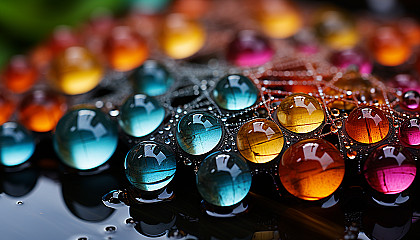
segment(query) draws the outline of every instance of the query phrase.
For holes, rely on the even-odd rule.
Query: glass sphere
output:
[[[292,2],[285,0],[261,0],[257,6],[257,19],[263,30],[266,35],[273,38],[286,38],[291,36],[298,32],[302,26],[303,22],[300,13],[297,9]]]
[[[14,112],[15,108],[15,102],[10,98],[8,94],[6,94],[2,91],[0,91],[0,125],[8,121]]]
[[[223,130],[222,129],[222,123],[213,115],[209,113],[203,112],[191,112],[181,118],[177,125],[176,134],[176,138],[179,145],[184,151],[192,155],[200,155],[208,152],[215,148],[220,141],[222,137]]]
[[[367,106],[357,108],[352,111],[346,121],[345,125],[345,129],[348,136],[354,140],[360,143],[370,144],[378,142],[384,139],[388,135],[389,129],[389,122],[387,118],[382,111],[374,107]]]
[[[139,66],[148,58],[149,52],[147,45],[144,39],[138,34],[132,30],[128,27],[124,26],[120,26],[114,28],[111,32],[105,44],[105,54],[107,58],[109,66],[117,71],[128,71],[133,69]]]
[[[372,71],[373,65],[369,58],[364,51],[357,49],[345,49],[347,50],[338,51],[333,53],[330,58],[332,64],[340,68],[345,69],[349,67],[356,66],[361,74],[370,74]]]
[[[249,191],[252,179],[249,168],[245,160],[241,158],[241,156],[234,153],[226,153],[216,152],[206,157],[200,165],[196,178],[197,187],[200,194],[204,200],[213,205],[222,207],[231,206],[238,203],[243,200]]]
[[[241,67],[252,67],[259,66],[271,60],[272,56],[274,55],[274,51],[270,45],[268,39],[265,38],[259,35],[255,32],[250,30],[243,30],[238,33],[233,40],[228,46],[226,56],[227,59],[234,64]]]
[[[339,150],[332,144],[322,139],[307,139],[298,142],[289,147],[284,153],[279,164],[279,174],[281,182],[287,191],[297,197],[306,200],[318,200],[326,197],[332,194],[340,185],[344,177],[345,171],[345,164]]]
[[[57,125],[53,139],[54,149],[62,161],[69,166],[81,170],[86,170],[95,168],[106,162],[113,154],[116,149],[118,141],[118,134],[117,129],[113,122],[108,118],[106,114],[97,109],[89,108],[79,108],[71,111],[65,114],[60,120]]]
[[[400,104],[403,108],[411,111],[414,110],[420,110],[420,95],[417,91],[412,90],[405,92],[402,96],[401,102]]]
[[[250,79],[244,76],[237,74],[233,74],[221,78],[212,92],[213,97],[217,105],[222,108],[228,110],[241,110],[254,105],[257,100],[258,96],[258,91]]]
[[[34,84],[38,78],[38,72],[36,68],[26,57],[21,55],[18,55],[11,58],[8,65],[6,67],[3,74],[3,78],[4,86],[8,89],[16,93],[22,93],[30,89]]]
[[[410,186],[416,175],[416,163],[409,152],[399,145],[384,145],[375,149],[366,160],[364,164],[363,170],[365,178],[370,186],[377,191],[386,194],[394,194],[402,192]]]
[[[407,147],[411,147],[418,148],[420,147],[420,119],[418,118],[412,118],[404,121],[399,129],[399,138],[403,145]]]
[[[25,95],[21,101],[18,110],[18,116],[19,122],[23,124],[27,129],[37,132],[46,132],[50,131],[54,129],[57,123],[67,110],[67,106],[66,99],[61,95],[57,93],[50,91],[36,90]]]
[[[7,122],[0,126],[0,165],[7,166],[15,166],[21,164],[25,162],[31,157],[34,152],[35,148],[35,141],[31,133],[18,123],[12,122]]]
[[[144,191],[154,191],[165,187],[174,177],[176,170],[176,160],[173,151],[167,146],[161,143],[149,141],[142,141],[131,149],[126,156],[124,165],[126,177],[135,187]]]
[[[66,49],[62,52],[52,61],[49,73],[49,77],[55,87],[64,93],[72,95],[81,94],[89,91],[96,87],[102,79],[103,75],[103,68],[90,52],[86,49],[81,47],[71,47]]]
[[[265,163],[270,161],[277,157],[280,153],[283,147],[284,143],[284,139],[283,134],[278,126],[274,122],[267,119],[254,119],[244,124],[239,130],[237,134],[236,140],[239,152],[243,157],[249,161],[256,163]]]
[[[206,38],[206,34],[204,28],[198,21],[192,20],[187,19],[184,15],[180,14],[170,14],[166,19],[162,27],[159,39],[162,50],[170,57],[177,59],[181,59],[189,57],[193,55],[199,51],[203,46],[205,42]]]
[[[145,136],[149,134],[158,128],[163,121],[165,115],[165,111],[154,98],[141,94],[138,94],[131,96],[125,101],[120,110],[120,116],[119,123],[122,129],[128,134],[135,137],[141,137]]]
[[[283,100],[280,104],[277,112],[277,116],[278,120],[282,126],[291,131],[295,133],[308,133],[314,130],[320,126],[323,122],[325,117],[324,112],[321,107],[317,99],[312,96],[302,93],[297,93],[289,96]]]
[[[131,80],[133,81],[134,85],[134,91],[138,93],[143,93],[149,96],[156,96],[161,95],[167,92],[172,85],[174,81],[174,79],[168,71],[163,65],[158,62],[154,60],[148,60],[142,64],[140,67],[135,70],[131,76]]]

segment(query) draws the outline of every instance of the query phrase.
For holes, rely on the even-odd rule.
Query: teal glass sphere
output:
[[[213,97],[217,105],[222,108],[228,110],[241,110],[249,107],[255,104],[257,100],[258,96],[258,91],[256,87],[249,78],[238,74],[234,74],[223,77],[219,80],[212,92]]]
[[[165,111],[154,98],[141,94],[138,94],[131,96],[125,101],[120,110],[120,114],[119,123],[122,129],[128,134],[135,137],[141,137],[145,136],[149,134],[158,128],[163,121],[165,116]]]
[[[150,141],[142,141],[131,149],[126,156],[124,165],[126,177],[132,185],[141,190],[146,191],[153,191],[158,190],[166,186],[174,177],[176,170],[176,160],[173,151],[168,147],[162,143]]]
[[[196,182],[198,190],[203,199],[209,203],[214,205],[223,207],[227,206],[231,206],[238,203],[243,200],[249,191],[251,186],[252,178],[249,167],[244,159],[238,154],[230,152],[229,153],[215,152],[204,159],[200,166],[196,176]]]
[[[204,154],[210,151],[217,146],[220,141],[222,137],[223,132],[222,127],[222,123],[213,115],[209,113],[203,112],[190,112],[181,118],[177,125],[176,132],[176,138],[179,146],[187,153],[194,155],[199,155]]]
[[[109,119],[105,113],[97,109],[89,108],[79,108],[71,111],[65,114],[58,122],[53,139],[54,149],[62,161],[67,165],[76,169],[83,170],[93,169],[105,163],[113,154],[117,146],[118,140],[118,133],[115,124]]]
[[[4,166],[15,166],[21,164],[25,162],[33,155],[35,148],[35,141],[31,133],[25,128],[21,125],[15,122],[7,122],[0,126],[0,164]]]
[[[141,66],[136,69],[131,76],[131,80],[133,81],[134,85],[134,91],[137,93],[143,93],[149,96],[156,96],[161,95],[167,92],[172,85],[174,81],[173,77],[171,75],[168,71],[163,65],[158,62],[154,60],[147,60]]]

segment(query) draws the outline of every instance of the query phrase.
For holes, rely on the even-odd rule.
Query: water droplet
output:
[[[164,130],[168,130],[167,131],[171,129],[171,125],[166,125],[164,128]]]
[[[181,113],[182,111],[182,109],[178,108],[177,107],[177,111],[176,109],[177,113]]]
[[[135,220],[132,218],[127,218],[125,221],[126,224],[135,224]]]
[[[191,166],[192,165],[192,161],[190,159],[186,158],[184,161],[184,164],[188,166]]]
[[[111,208],[121,207],[124,204],[125,192],[124,192],[120,190],[113,190],[103,196],[102,199],[103,203],[107,206]]]
[[[331,131],[331,132],[336,133],[338,132],[338,127],[335,125],[333,125],[330,127]]]
[[[355,159],[357,155],[357,152],[353,150],[351,150],[347,152],[347,157],[350,159]]]
[[[169,132],[168,135],[169,137],[173,137],[173,133],[171,132]]]
[[[116,232],[117,228],[116,227],[111,225],[112,226],[109,226],[105,227],[105,231],[108,233],[112,233]]]
[[[88,240],[88,238],[86,237],[80,237],[76,240]]]
[[[334,117],[338,117],[340,115],[340,111],[339,110],[334,108],[335,109],[331,109],[331,112]]]
[[[23,205],[23,201],[17,201],[16,204],[19,205]]]
[[[165,133],[161,130],[157,132],[160,134],[162,134]]]
[[[342,121],[336,121],[335,124],[337,127],[337,128],[341,128],[342,126]]]
[[[223,149],[225,152],[230,152],[232,150],[231,146],[227,145],[225,145]]]
[[[170,144],[170,142],[171,142],[169,138],[165,138],[164,143],[166,144]]]
[[[227,118],[226,117],[222,117],[221,120],[222,122],[226,122],[227,120]]]
[[[110,112],[109,110],[109,115],[113,117],[117,117],[119,114],[119,110],[111,110]]]

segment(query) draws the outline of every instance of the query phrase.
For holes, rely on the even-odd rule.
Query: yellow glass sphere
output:
[[[260,5],[257,14],[257,19],[261,25],[262,29],[267,36],[274,38],[286,38],[292,36],[299,31],[302,25],[302,18],[295,6],[291,2],[284,0],[279,1],[277,0],[264,0],[260,1]]]
[[[238,149],[242,156],[249,161],[256,163],[265,163],[270,161],[277,157],[280,153],[283,147],[284,143],[284,139],[283,134],[278,126],[273,122],[269,120],[265,119],[254,119],[244,124],[239,130],[236,138]]]
[[[61,52],[53,61],[49,73],[49,77],[55,87],[64,93],[71,95],[81,94],[89,91],[96,87],[102,79],[103,75],[103,68],[90,52],[86,49],[82,47],[71,47]]]
[[[205,31],[203,27],[199,22],[192,20],[186,19],[183,15],[179,14],[170,14],[166,19],[162,27],[161,33],[159,38],[162,50],[170,57],[177,59],[181,59],[189,57],[193,55],[197,52],[202,48],[204,44],[206,39],[206,35]]]
[[[295,133],[308,133],[314,130],[320,126],[323,122],[325,117],[324,112],[319,103],[317,99],[307,94],[301,93],[297,93],[289,96],[283,100],[280,104],[277,112],[277,116],[278,120],[282,126],[291,131]]]

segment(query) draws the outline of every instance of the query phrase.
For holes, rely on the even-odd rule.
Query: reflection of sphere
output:
[[[141,137],[145,136],[149,134],[158,128],[164,119],[165,115],[165,111],[154,98],[141,94],[138,94],[128,97],[120,109],[120,116],[119,123],[122,129],[128,134],[135,137]]]
[[[231,206],[238,203],[243,200],[247,194],[251,186],[251,174],[248,166],[245,160],[240,156],[234,153],[227,153],[215,152],[204,159],[199,168],[196,179],[197,187],[201,195],[207,202],[216,206]]]
[[[34,152],[35,148],[35,141],[31,133],[18,123],[12,122],[7,122],[0,126],[0,165],[9,166],[15,166],[21,164],[25,162],[31,157]]]
[[[279,165],[279,174],[281,182],[288,192],[299,198],[307,200],[318,200],[326,197],[332,194],[340,185],[344,177],[345,169],[344,161],[339,150],[330,143],[322,139],[306,139],[294,144],[285,151]]]
[[[237,134],[237,141],[238,149],[242,156],[249,161],[256,163],[265,163],[271,161],[279,155],[283,148],[284,141],[283,134],[278,126],[273,122],[269,120],[265,119],[255,119],[244,124],[239,130]]]
[[[145,94],[149,96],[154,96],[161,95],[167,92],[174,82],[174,78],[172,76],[168,71],[165,66],[154,60],[147,60],[138,68],[132,73],[131,78],[134,84],[134,88],[136,93],[141,93]]]
[[[118,186],[116,178],[109,174],[98,174],[100,175],[84,176],[73,175],[63,177],[62,182],[62,192],[65,203],[69,210],[77,217],[83,220],[95,222],[103,221],[110,216],[114,209],[105,206],[102,202],[102,196],[108,192],[117,188]]]
[[[114,124],[104,113],[97,109],[81,108],[69,112],[61,118],[57,125],[53,140],[55,150],[63,162],[69,166],[81,170],[85,170],[97,167],[106,162],[113,154],[117,146],[118,138],[117,128]]]
[[[213,115],[209,113],[205,112],[191,112],[181,118],[181,119],[178,123],[176,131],[176,138],[179,145],[184,151],[190,154],[195,155],[200,155],[208,152],[215,148],[220,141],[222,137],[223,130],[222,129],[222,123]]]
[[[150,237],[157,237],[162,236],[167,233],[165,232],[174,226],[176,221],[176,217],[172,211],[170,206],[165,203],[158,203],[160,204],[142,205],[138,205],[135,207],[130,207],[130,215],[137,223],[134,228],[141,234]]]
[[[39,172],[32,168],[28,168],[18,172],[2,173],[2,179],[1,183],[3,190],[7,195],[15,197],[21,197],[29,193],[33,189],[36,184],[38,178]]]
[[[370,186],[377,191],[386,194],[394,194],[402,192],[410,186],[416,175],[416,163],[409,152],[399,145],[384,145],[374,150],[366,161],[363,168],[365,178]]]
[[[145,191],[154,191],[165,187],[174,177],[176,169],[176,161],[175,156],[172,150],[161,143],[149,141],[145,141],[140,143],[132,148],[128,153],[125,159],[125,172],[128,179],[135,187]]]
[[[250,79],[244,76],[235,74],[233,75],[229,75],[220,79],[215,88],[212,92],[213,97],[217,105],[224,109],[231,110],[241,110],[249,107],[255,104],[257,100],[258,96],[258,91]]]
[[[307,133],[312,131],[319,127],[323,122],[325,117],[324,112],[321,107],[317,99],[312,96],[305,94],[301,93],[297,93],[291,95],[286,98],[280,103],[279,108],[277,112],[277,116],[278,120],[282,126],[295,133]]]

